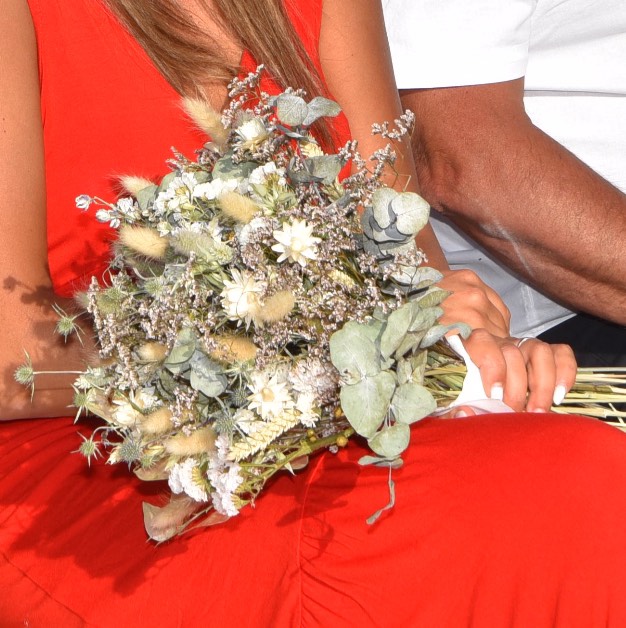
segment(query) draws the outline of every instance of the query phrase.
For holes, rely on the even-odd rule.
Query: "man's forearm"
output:
[[[503,84],[408,92],[403,95],[404,104],[416,112],[418,123],[415,139],[415,149],[419,180],[423,195],[436,208],[443,212],[482,245],[542,291],[570,306],[626,325],[626,222],[626,196],[591,170],[560,145],[533,126],[523,111],[521,80]]]

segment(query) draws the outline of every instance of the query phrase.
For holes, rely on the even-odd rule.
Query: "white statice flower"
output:
[[[235,128],[235,131],[242,141],[242,147],[252,149],[269,137],[269,133],[262,120],[255,117],[245,121]]]
[[[270,248],[279,253],[278,263],[288,259],[299,264],[304,267],[309,260],[313,260],[317,258],[316,245],[322,240],[312,235],[314,226],[307,225],[306,221],[296,219],[290,224],[284,223],[281,230],[277,230],[273,231],[273,237],[279,242]]]
[[[217,512],[229,516],[235,516],[239,512],[233,501],[234,493],[243,481],[238,464],[227,459],[230,447],[230,442],[227,436],[223,434],[216,439],[216,450],[210,455],[207,476],[212,487],[211,498],[213,505]]]
[[[183,172],[180,176],[174,177],[170,182],[166,189],[159,193],[154,203],[155,215],[161,215],[178,210],[181,206],[192,203],[192,192],[198,185],[194,172]]]
[[[254,169],[250,174],[248,178],[248,183],[251,185],[263,186],[271,179],[275,180],[278,185],[283,186],[287,186],[287,181],[285,177],[285,168],[278,168],[274,162],[269,162]]]
[[[103,223],[109,223],[111,228],[117,228],[121,225],[121,221],[119,217],[115,212],[110,210],[101,209],[96,212],[96,221]]]
[[[312,392],[305,392],[297,395],[296,404],[296,410],[300,413],[298,418],[305,427],[310,428],[315,426],[319,419],[319,412],[318,412],[316,395]]]
[[[130,197],[123,197],[116,202],[116,207],[119,213],[130,218],[136,218],[136,208],[134,200]]]
[[[84,211],[88,209],[94,200],[88,195],[83,194],[76,197],[75,202],[77,208]]]
[[[256,281],[250,273],[233,269],[232,274],[233,280],[224,280],[224,288],[221,294],[222,304],[230,320],[245,321],[248,326],[252,319],[258,312],[260,307],[260,296],[265,291],[266,287],[264,283]]]
[[[115,407],[112,413],[113,420],[120,425],[127,427],[133,426],[140,420],[144,413],[148,411],[157,404],[158,400],[149,390],[140,390],[136,392],[131,392],[128,398],[121,398],[113,399],[112,403]]]
[[[249,435],[257,431],[264,424],[259,419],[257,415],[249,409],[245,408],[241,408],[236,411],[233,417],[235,424],[244,434]]]
[[[168,479],[169,486],[173,493],[177,494],[184,493],[192,499],[198,502],[204,502],[208,501],[209,497],[205,489],[197,483],[194,477],[194,473],[199,464],[192,458],[187,459],[174,465],[170,471]]]
[[[201,198],[208,201],[212,201],[217,199],[226,192],[230,192],[237,191],[239,187],[239,181],[236,179],[224,179],[216,178],[211,181],[199,184],[194,187],[192,194],[194,198]]]
[[[253,218],[250,222],[237,228],[239,232],[237,236],[241,246],[245,246],[249,244],[255,232],[262,230],[266,230],[271,225],[271,221],[267,217],[258,216]]]
[[[248,398],[250,402],[248,406],[249,410],[256,410],[264,420],[280,415],[287,410],[293,407],[294,403],[289,390],[288,390],[286,381],[281,381],[280,374],[273,371],[265,370],[251,372],[251,381],[248,385],[252,393]]]

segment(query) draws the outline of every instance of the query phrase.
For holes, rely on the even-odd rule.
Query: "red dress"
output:
[[[69,454],[80,442],[71,419],[19,421],[0,424],[0,625],[37,627],[215,626],[288,627],[297,626],[552,627],[626,626],[626,543],[621,529],[626,518],[626,435],[593,420],[548,415],[487,415],[459,420],[427,419],[414,427],[405,466],[394,473],[398,503],[372,527],[364,520],[387,501],[386,473],[356,464],[363,451],[356,442],[336,455],[318,455],[303,473],[280,476],[252,507],[224,524],[157,546],[145,540],[140,502],[162,499],[162,486],[141,484],[123,467],[95,463],[90,469],[79,456]],[[179,99],[135,43],[96,0],[30,0],[39,45],[49,204],[50,267],[58,292],[68,293],[88,275],[102,270],[108,232],[74,208],[73,197],[84,192],[113,198],[112,176],[129,173],[149,176],[162,172],[171,142],[188,154],[202,142],[179,111]],[[295,3],[303,19],[295,23],[314,57],[321,12],[320,0]]]

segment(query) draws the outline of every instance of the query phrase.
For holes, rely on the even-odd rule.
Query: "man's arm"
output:
[[[626,325],[626,196],[532,124],[525,112],[523,102],[523,78],[514,81],[473,86],[402,91],[402,104],[416,113],[417,119],[414,148],[419,181],[423,196],[478,242],[542,291],[569,306]]]

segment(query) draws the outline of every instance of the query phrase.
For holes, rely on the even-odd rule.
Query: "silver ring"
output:
[[[518,348],[520,348],[523,343],[530,340],[534,340],[534,338],[532,337],[523,337],[516,340],[515,346]]]

